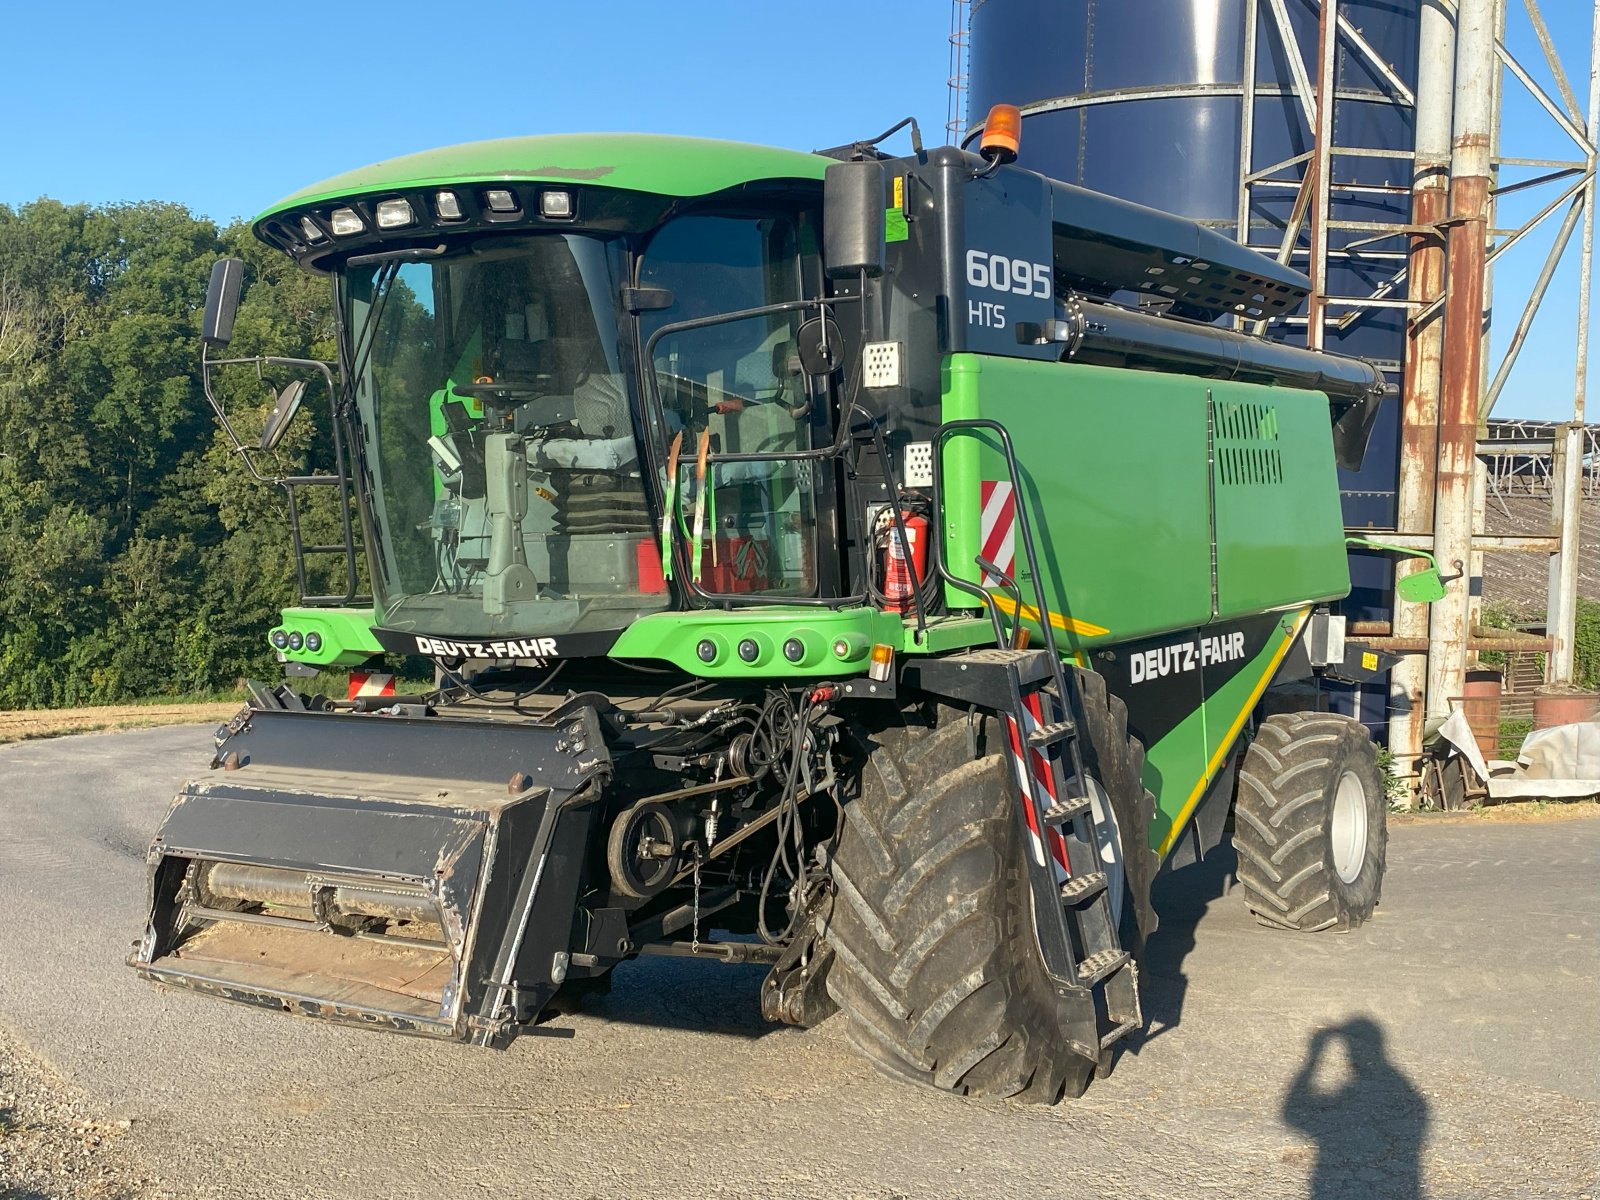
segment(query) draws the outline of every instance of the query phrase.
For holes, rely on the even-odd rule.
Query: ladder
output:
[[[921,671],[945,691],[956,688],[1000,714],[1025,841],[1036,931],[1044,963],[1062,1003],[1064,1022],[1075,1050],[1104,1067],[1113,1043],[1142,1025],[1135,962],[1121,943],[1099,845],[1096,816],[1080,747],[1082,703],[1074,677],[1065,666],[1054,639],[1034,542],[1025,509],[1019,469],[1009,433],[1001,423],[987,419],[964,419],[943,423],[932,437],[935,522],[943,530],[943,444],[949,437],[980,430],[992,436],[1004,455],[1016,504],[1016,540],[1028,567],[1045,646],[1037,650],[1015,648],[991,591],[951,572],[943,554],[943,538],[935,538],[934,566],[946,583],[981,599],[995,627],[997,645],[928,661]],[[976,566],[1014,593],[1018,626],[1024,610],[1019,586],[998,567],[979,558]]]

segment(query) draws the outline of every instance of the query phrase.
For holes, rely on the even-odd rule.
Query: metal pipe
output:
[[[1465,686],[1470,583],[1466,570],[1472,554],[1471,515],[1479,400],[1482,389],[1488,200],[1491,189],[1495,58],[1495,0],[1462,0],[1458,3],[1449,221],[1447,244],[1444,352],[1441,373],[1434,521],[1434,554],[1447,570],[1460,563],[1461,576],[1447,584],[1447,595],[1431,607],[1427,706],[1431,716],[1448,717],[1448,697],[1462,694]]]
[[[1463,645],[1474,652],[1514,653],[1519,652],[1548,652],[1553,644],[1553,638],[1518,639],[1514,638],[1481,638],[1473,637],[1464,640]],[[1375,649],[1393,652],[1409,656],[1432,654],[1431,638],[1372,636],[1356,637],[1352,634],[1350,639]]]
[[[1322,392],[1345,407],[1366,401],[1382,392],[1384,379],[1380,369],[1362,359],[1314,351],[1184,319],[1158,316],[1079,298],[1071,304],[1066,358],[1096,364],[1198,375],[1209,378],[1302,388]]]
[[[1445,258],[1443,235],[1439,228],[1448,208],[1448,177],[1455,63],[1455,33],[1451,16],[1437,0],[1427,0],[1419,12],[1419,55],[1411,223],[1430,232],[1412,234],[1409,240],[1408,299],[1426,305],[1443,295]],[[1444,323],[1435,314],[1413,317],[1407,324],[1402,389],[1401,447],[1396,519],[1399,533],[1407,535],[1431,534],[1433,528],[1438,406]],[[1405,774],[1413,774],[1424,749],[1427,665],[1423,658],[1407,657],[1399,663],[1390,675],[1389,750]],[[1394,596],[1395,634],[1409,638],[1426,638],[1429,622],[1428,606],[1408,603]],[[1396,580],[1427,566],[1421,560],[1404,560],[1395,565]]]
[[[1319,10],[1317,104],[1313,129],[1314,163],[1312,167],[1314,192],[1310,217],[1311,270],[1312,289],[1307,301],[1307,346],[1320,351],[1324,347],[1326,329],[1328,224],[1330,213],[1333,119],[1335,111],[1337,38],[1336,27],[1338,0],[1322,0]]]
[[[1561,549],[1553,563],[1549,631],[1557,643],[1547,662],[1547,683],[1565,686],[1574,682],[1575,661],[1574,644],[1579,557],[1584,435],[1594,246],[1600,138],[1600,6],[1595,7],[1591,36],[1586,169],[1578,275],[1577,338],[1572,424],[1566,429],[1563,469],[1557,479],[1555,506],[1559,514]]]
[[[1254,153],[1254,119],[1256,72],[1257,32],[1259,21],[1259,0],[1246,0],[1243,57],[1243,84],[1239,168],[1240,181],[1236,219],[1236,241],[1245,246],[1250,244],[1250,211],[1251,195],[1250,182]],[[1243,317],[1236,317],[1235,329],[1243,329]]]

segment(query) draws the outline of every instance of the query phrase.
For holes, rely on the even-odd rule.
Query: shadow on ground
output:
[[[1145,1020],[1145,1029],[1129,1042],[1129,1050],[1136,1054],[1141,1046],[1180,1024],[1188,983],[1182,964],[1196,946],[1196,927],[1214,902],[1228,902],[1238,859],[1230,842],[1212,849],[1203,861],[1159,875],[1152,888],[1152,899],[1161,923],[1155,934],[1148,939],[1141,965],[1141,998]]]
[[[768,969],[765,965],[729,964],[663,957],[642,957],[616,967],[610,992],[585,999],[582,1006],[583,1014],[605,1021],[757,1039],[787,1027],[763,1020],[760,1009],[760,988]]]
[[[1420,1200],[1421,1153],[1429,1121],[1429,1107],[1419,1090],[1388,1058],[1382,1026],[1369,1017],[1355,1017],[1336,1026],[1320,1029],[1312,1036],[1303,1065],[1290,1086],[1281,1111],[1283,1122],[1316,1142],[1317,1160],[1310,1177],[1309,1200],[1348,1200],[1371,1197],[1375,1200]]]

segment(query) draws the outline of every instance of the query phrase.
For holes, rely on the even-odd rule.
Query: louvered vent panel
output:
[[[1227,402],[1217,405],[1215,412],[1215,446],[1218,480],[1222,485],[1255,487],[1282,485],[1283,471],[1276,406],[1257,402]]]

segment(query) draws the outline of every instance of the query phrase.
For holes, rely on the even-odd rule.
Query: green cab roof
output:
[[[256,217],[257,222],[282,211],[347,196],[439,185],[509,181],[586,183],[669,196],[709,195],[746,182],[769,179],[821,179],[831,160],[816,154],[736,142],[666,135],[599,133],[513,137],[462,144],[396,157],[326,179],[285,197]]]

